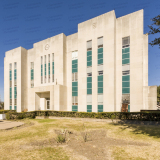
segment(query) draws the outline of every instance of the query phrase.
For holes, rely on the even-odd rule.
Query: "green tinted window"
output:
[[[122,88],[122,94],[125,94],[130,93],[130,88]]]
[[[72,96],[78,96],[78,92],[72,92]]]
[[[99,75],[101,76],[98,76],[98,80],[99,82],[102,81],[103,83],[103,75]]]
[[[98,53],[103,53],[103,48],[99,48],[98,51]]]
[[[103,88],[103,82],[98,82],[98,88],[101,87]]]
[[[72,69],[72,73],[74,73],[78,72],[78,70],[73,68]]]
[[[126,53],[130,52],[130,48],[125,48],[125,53]]]
[[[130,81],[130,75],[125,75],[127,76],[122,76],[122,81]]]
[[[122,82],[122,87],[130,87],[130,82]]]
[[[87,105],[87,112],[92,112],[92,105]]]
[[[98,62],[98,64],[103,64],[103,59],[99,59]]]
[[[72,85],[72,89],[73,93],[74,91],[78,91],[78,87],[73,87]]]
[[[92,60],[92,56],[88,56],[87,59],[87,61],[91,61]]]
[[[103,93],[103,88],[98,88],[98,93]]]
[[[92,66],[92,61],[87,61],[87,66],[89,66],[87,67]]]
[[[90,83],[92,82],[92,77],[87,77],[87,82],[91,82]]]
[[[87,51],[87,56],[92,56],[92,51]]]
[[[98,54],[98,59],[103,59],[103,54]]]
[[[130,112],[130,105],[128,105],[128,112]]]
[[[78,82],[72,82],[72,86],[77,86],[78,88]]]
[[[122,59],[130,58],[129,53],[125,54],[123,54],[122,57]]]
[[[87,83],[87,88],[92,88],[92,83]]]
[[[87,94],[92,94],[92,89],[87,89]]]
[[[72,65],[77,64],[78,63],[78,59],[74,60],[72,60]]]
[[[124,59],[123,61],[122,59],[122,64],[129,64],[130,63],[130,59]]]
[[[103,105],[98,105],[98,112],[103,112]]]
[[[72,107],[72,111],[78,111],[78,106],[77,105],[73,105]]]

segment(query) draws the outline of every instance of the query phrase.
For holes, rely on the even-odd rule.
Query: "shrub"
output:
[[[64,143],[66,140],[64,135],[60,134],[57,136],[57,140],[56,138],[57,143]]]

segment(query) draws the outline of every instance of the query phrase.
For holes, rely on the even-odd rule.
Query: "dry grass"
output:
[[[74,142],[80,143],[83,147],[84,143],[86,145],[93,146],[92,148],[94,149],[96,144],[94,145],[94,136],[92,142],[84,142],[80,142],[79,137],[75,141],[75,137],[81,136],[80,133],[84,132],[84,125],[86,134],[89,134],[86,132],[94,133],[94,130],[101,130],[106,131],[107,138],[110,138],[111,143],[104,142],[104,146],[103,149],[107,152],[107,156],[103,159],[119,159],[117,160],[126,159],[133,159],[138,160],[149,159],[153,160],[159,159],[160,155],[160,126],[153,126],[131,125],[127,124],[127,125],[110,124],[103,122],[86,122],[75,120],[69,120],[63,119],[57,120],[51,119],[31,120],[25,119],[23,120],[19,120],[24,122],[27,126],[12,129],[10,130],[0,130],[0,159],[4,160],[13,159],[22,160],[31,159],[53,159],[57,160],[64,159],[64,160],[71,159],[92,159],[88,156],[87,158],[81,151],[81,153],[75,148],[69,147],[69,141],[70,143],[73,136],[64,144],[57,144],[56,141],[57,133],[56,135],[55,130],[68,130],[77,135],[74,137]],[[117,144],[116,143],[112,145],[112,139],[115,141],[124,141],[125,143],[121,145]],[[137,145],[131,144],[131,142],[137,143]],[[139,145],[142,143],[147,145]],[[87,147],[89,149],[92,147]],[[97,133],[100,134],[100,132]]]

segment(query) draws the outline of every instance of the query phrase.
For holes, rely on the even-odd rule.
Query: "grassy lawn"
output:
[[[112,123],[98,122],[86,122],[78,120],[55,119],[45,119],[39,120],[35,119],[29,120],[30,119],[19,120],[26,125],[8,130],[0,130],[0,159],[5,160],[15,159],[20,160],[44,159],[65,160],[87,160],[87,159],[91,160],[98,159],[96,160],[114,159],[123,160],[125,159],[144,160],[160,159],[160,127],[158,126],[131,125],[129,124],[122,125]],[[60,135],[65,139],[65,143],[61,143]]]

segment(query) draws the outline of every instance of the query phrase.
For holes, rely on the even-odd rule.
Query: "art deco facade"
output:
[[[4,60],[4,92],[5,109],[17,110],[19,112],[24,111],[45,110],[68,111],[97,112],[121,111],[123,104],[128,104],[128,112],[139,111],[142,109],[156,109],[157,95],[156,86],[148,86],[148,35],[143,33],[143,10],[138,11],[118,18],[116,18],[114,10],[84,22],[78,24],[78,32],[74,34],[67,36],[63,33],[33,44],[33,48],[28,50],[21,47],[16,48],[6,52]]]

